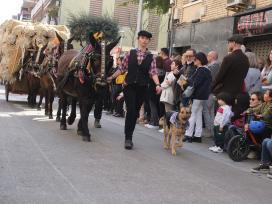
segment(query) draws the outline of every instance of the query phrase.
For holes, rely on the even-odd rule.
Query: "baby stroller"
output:
[[[251,149],[254,148],[258,150],[259,152],[261,149],[261,141],[259,136],[265,131],[265,124],[264,122],[260,120],[256,120],[253,114],[247,114],[244,118],[244,125],[245,125],[247,121],[249,123],[249,127],[248,131],[245,131],[244,128],[237,128],[235,132],[236,132],[236,136],[235,134],[229,141],[227,145],[227,152],[229,156],[233,161],[237,161],[238,162],[246,159]]]

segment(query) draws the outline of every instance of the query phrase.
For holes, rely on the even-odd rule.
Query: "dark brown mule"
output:
[[[59,90],[62,112],[60,127],[63,130],[67,129],[66,120],[67,97],[70,96],[77,98],[79,102],[80,114],[80,119],[78,123],[78,132],[82,137],[83,141],[90,141],[91,136],[89,132],[88,125],[88,120],[89,114],[94,104],[95,100],[95,93],[97,89],[96,85],[97,81],[96,79],[100,78],[101,72],[101,48],[100,43],[95,40],[92,34],[89,37],[89,43],[83,51],[79,52],[75,50],[69,50],[64,53],[61,57],[59,61],[58,68],[58,77],[59,83],[58,90]],[[105,73],[111,67],[113,62],[110,56],[110,51],[116,46],[120,39],[119,39],[107,45],[105,51]],[[70,123],[74,122],[76,116],[75,111],[69,116]],[[72,109],[76,110],[75,109],[72,105]]]
[[[45,45],[40,51],[40,55],[36,49],[30,49],[26,50],[26,53],[22,63],[22,67],[21,70],[16,73],[17,77],[17,80],[12,84],[7,83],[6,86],[6,99],[8,102],[8,98],[9,92],[12,92],[22,94],[28,93],[28,104],[30,107],[34,107],[36,103],[36,98],[39,93],[40,87],[40,80],[38,74],[39,70],[39,66],[43,60],[44,59],[43,50],[45,49]]]
[[[56,32],[56,35],[59,41],[59,45],[51,49],[47,48],[46,56],[42,64],[42,69],[40,73],[40,84],[42,93],[45,98],[45,115],[49,115],[49,119],[53,119],[53,108],[52,108],[56,91],[56,87],[57,79],[56,74],[58,63],[58,61],[60,57],[64,52],[65,48],[65,42]],[[68,50],[71,46],[71,43],[73,39],[72,38],[68,40],[67,44]],[[42,102],[42,100],[41,99],[38,105],[38,109],[40,109],[40,106]]]

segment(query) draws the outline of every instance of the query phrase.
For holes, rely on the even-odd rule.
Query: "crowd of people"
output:
[[[260,127],[254,127],[248,119],[248,115],[253,116],[254,120],[262,122],[265,125],[261,132],[257,132],[257,142],[262,145],[262,150],[260,154],[261,160],[260,166],[252,169],[252,172],[267,172],[269,178],[272,178],[272,169],[269,173],[269,167],[272,167],[272,139],[271,139],[272,127],[272,49],[268,55],[266,62],[250,50],[243,46],[243,38],[237,34],[228,39],[228,49],[229,53],[223,59],[221,64],[218,60],[219,58],[217,51],[212,50],[206,54],[202,52],[197,52],[193,49],[189,49],[184,53],[170,58],[168,48],[162,48],[158,56],[154,57],[150,66],[149,75],[152,76],[148,80],[146,93],[142,103],[135,105],[140,106],[134,110],[141,110],[137,114],[137,122],[144,125],[146,128],[153,129],[163,132],[159,124],[166,112],[173,111],[177,111],[182,106],[191,106],[191,114],[188,127],[185,134],[184,142],[202,142],[203,128],[205,126],[206,135],[213,138],[214,144],[209,150],[216,153],[221,153],[227,150],[227,146],[228,142],[238,129],[243,129],[244,131],[253,130]],[[124,95],[122,86],[126,77],[126,72],[120,72],[111,79],[115,78],[112,83],[112,107],[109,113],[117,117],[124,117],[126,112],[130,105],[124,104]],[[117,65],[121,67],[128,64],[127,60],[122,62],[122,58],[118,58]],[[156,65],[156,73],[151,71],[153,65]],[[158,77],[159,85],[154,77],[155,73]],[[254,151],[249,156],[254,157]],[[131,141],[129,148],[133,146]],[[146,35],[147,39],[151,36]],[[123,69],[117,68],[119,71]],[[159,87],[161,91],[157,91]]]

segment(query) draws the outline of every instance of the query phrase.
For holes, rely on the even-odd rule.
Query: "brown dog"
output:
[[[171,151],[172,155],[176,155],[176,151],[177,147],[182,147],[183,143],[182,139],[183,140],[186,129],[189,123],[188,122],[191,112],[191,108],[189,107],[181,107],[179,112],[167,112],[164,118],[164,126],[163,124],[164,132],[164,148],[167,149],[171,148]]]

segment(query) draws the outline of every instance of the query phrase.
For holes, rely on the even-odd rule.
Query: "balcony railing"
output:
[[[39,11],[40,10],[46,9],[48,6],[53,0],[39,0],[35,6],[32,10],[31,13],[31,17],[35,16]]]

